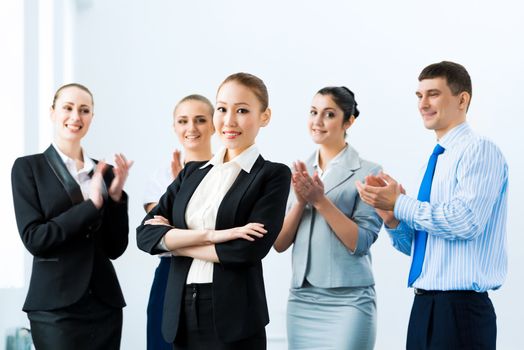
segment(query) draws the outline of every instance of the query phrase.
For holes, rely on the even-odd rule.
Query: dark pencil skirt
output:
[[[120,346],[122,323],[122,309],[112,307],[102,302],[95,296],[89,292],[73,305],[60,309],[48,311],[31,311],[27,313],[30,323],[33,342],[37,350],[118,350]]]

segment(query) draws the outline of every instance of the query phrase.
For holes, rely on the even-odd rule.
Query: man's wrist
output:
[[[399,220],[394,217],[393,218],[389,220],[384,222],[385,226],[389,229],[396,229],[398,226],[400,222]]]

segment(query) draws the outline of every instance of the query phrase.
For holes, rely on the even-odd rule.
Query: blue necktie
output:
[[[414,235],[414,250],[411,268],[409,273],[408,282],[408,286],[412,285],[414,281],[418,278],[421,272],[424,258],[427,240],[427,232],[415,230]],[[429,203],[433,177],[437,161],[439,155],[443,153],[445,149],[437,143],[429,160],[419,191],[417,200]]]

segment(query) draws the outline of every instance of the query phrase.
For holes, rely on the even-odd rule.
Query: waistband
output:
[[[212,283],[192,283],[190,284],[186,284],[185,289],[185,300],[204,299],[212,299]]]
[[[433,290],[427,290],[419,288],[414,288],[414,293],[416,296],[429,295],[447,294],[464,295],[469,295],[473,294],[476,295],[487,294],[487,292],[480,292],[480,293],[473,290],[449,290],[445,291]]]

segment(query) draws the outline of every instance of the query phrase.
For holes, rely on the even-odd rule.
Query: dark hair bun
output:
[[[348,92],[351,96],[354,104],[353,109],[353,113],[351,114],[355,116],[356,119],[358,117],[360,113],[357,107],[358,104],[355,99],[355,95],[350,89],[345,86],[341,86],[341,88]]]
[[[321,89],[316,93],[323,95],[330,95],[339,108],[344,112],[344,121],[348,121],[351,116],[358,117],[360,113],[357,108],[357,104],[354,93],[351,90],[344,86],[337,87],[333,86],[329,86]]]

